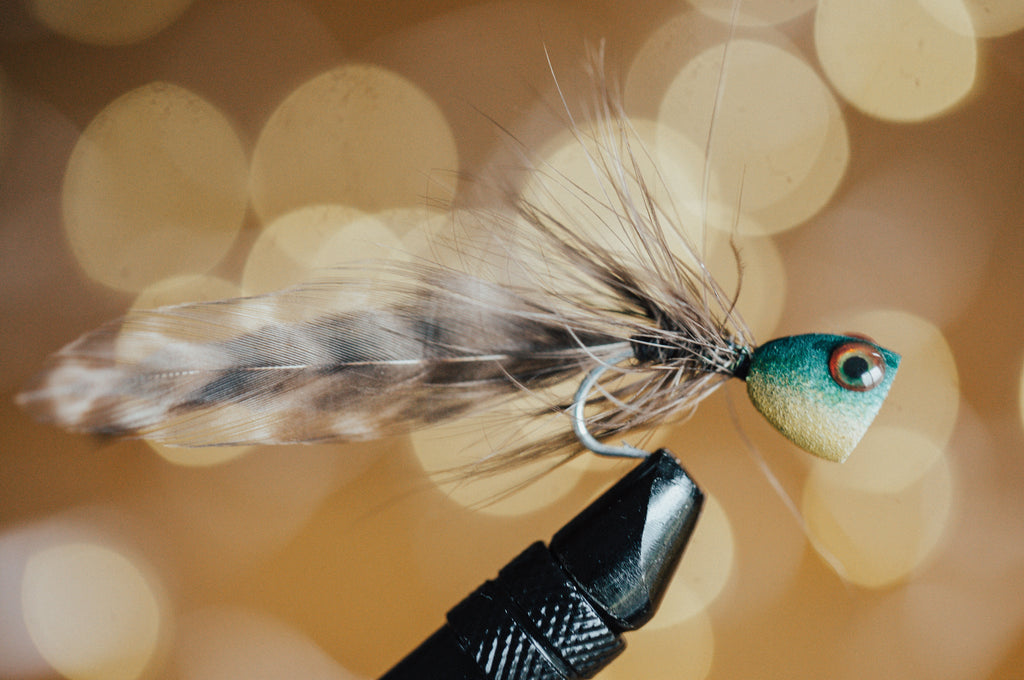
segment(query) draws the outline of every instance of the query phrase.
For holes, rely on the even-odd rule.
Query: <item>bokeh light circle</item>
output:
[[[703,146],[712,131],[709,166],[715,181],[709,188],[712,201],[738,207],[757,221],[763,233],[774,233],[796,226],[817,212],[831,198],[844,174],[849,158],[848,138],[841,112],[831,93],[811,67],[799,57],[774,44],[738,38],[730,43],[711,47],[694,56],[670,82],[664,94],[658,118],[663,125],[677,129],[696,144]],[[733,224],[718,225],[731,229]]]
[[[383,272],[375,271],[375,263],[384,261],[393,262],[405,261],[409,258],[401,239],[383,219],[377,215],[360,217],[342,228],[327,240],[312,262],[315,270],[324,270],[340,265],[365,263],[366,276],[375,279],[383,275]]]
[[[170,25],[192,4],[192,0],[149,0],[142,2],[135,0],[76,0],[72,3],[65,0],[29,0],[29,9],[37,20],[51,30],[66,37],[88,44],[106,46],[127,45],[140,42],[154,35]]]
[[[170,305],[224,299],[238,296],[240,292],[238,285],[216,276],[195,274],[184,274],[157,281],[140,291],[131,304],[131,310],[147,310]]]
[[[689,0],[689,4],[702,13],[716,20],[730,25],[734,22],[740,26],[755,26],[776,25],[791,20],[808,12],[814,8],[816,0],[746,0],[742,2],[723,2],[719,0]]]
[[[945,2],[941,21],[916,0],[821,0],[815,16],[814,40],[823,70],[842,97],[867,114],[892,121],[918,121],[939,115],[957,103],[969,92],[975,81],[978,56],[969,14],[961,3]]]
[[[383,219],[386,215],[371,215],[346,206],[327,205],[305,207],[282,216],[263,230],[251,249],[243,271],[242,288],[249,295],[272,293],[313,281],[337,281],[332,294],[315,302],[310,300],[309,310],[277,308],[285,320],[291,312],[301,317],[328,309],[334,311],[356,308],[372,301],[374,283],[381,283],[401,275],[380,266],[380,262],[398,263],[407,261],[412,257],[405,244]],[[344,285],[343,278],[354,275],[358,280],[358,286]],[[266,307],[274,307],[273,298],[267,298]]]
[[[385,209],[375,213],[375,217],[404,242],[408,239],[414,241],[418,235],[429,236],[440,232],[442,227],[451,223],[452,215],[448,210],[442,210],[421,206],[414,207],[401,207]]]
[[[360,680],[356,674],[343,668],[323,649],[290,625],[261,613],[240,608],[211,607],[192,612],[181,621],[178,633],[179,648],[176,660],[181,680],[226,680],[230,678],[305,678],[321,680]]]
[[[827,483],[852,487],[870,493],[898,493],[919,481],[945,453],[942,447],[919,430],[875,423],[866,433],[856,448],[856,454],[840,465],[832,464],[827,461],[814,461],[814,474]]]
[[[657,207],[666,245],[677,258],[691,266],[698,266],[695,256],[705,261],[725,240],[724,231],[707,229],[708,223],[718,224],[718,219],[733,220],[727,210],[703,209],[700,189],[703,179],[703,154],[694,144],[674,130],[651,121],[631,120],[627,153],[614,137],[617,133],[613,123],[594,122],[577,135],[567,131],[555,136],[537,152],[537,171],[530,176],[522,192],[531,204],[556,217],[590,242],[634,260],[645,252],[638,236],[627,226],[620,226],[620,216],[627,212],[616,193],[623,192],[640,211],[648,198]],[[644,186],[630,178],[634,175],[644,178]],[[608,174],[601,169],[606,162]]]
[[[559,413],[538,419],[530,419],[525,415],[539,406],[532,397],[525,396],[515,399],[521,408],[511,405],[500,407],[496,413],[462,417],[455,422],[413,432],[410,436],[415,456],[423,468],[452,502],[489,515],[510,516],[528,514],[555,503],[570,493],[588,470],[602,470],[617,462],[591,455],[578,456],[566,464],[556,466],[558,457],[543,457],[536,461],[516,465],[498,474],[474,475],[473,464],[487,461],[488,457],[507,451],[526,441],[564,433],[571,427],[568,418]],[[532,410],[526,402],[533,404]]]
[[[427,192],[430,171],[458,169],[458,158],[452,132],[440,107],[423,91],[402,76],[376,65],[350,64],[328,71],[304,83],[286,98],[268,120],[260,134],[251,165],[251,189],[254,208],[266,223],[297,208],[315,204],[347,204],[371,213],[389,207],[416,205]]]
[[[819,472],[825,468],[816,467],[804,487],[801,508],[816,549],[841,565],[842,576],[864,587],[881,588],[905,579],[926,560],[938,543],[947,527],[953,500],[953,478],[945,456],[931,456],[933,463],[917,480],[894,492],[874,492],[846,483],[841,476]],[[900,455],[900,450],[890,449],[890,455]]]
[[[246,206],[246,159],[237,135],[223,115],[206,101],[179,86],[156,82],[141,87],[117,98],[92,120],[73,149],[66,168],[62,193],[62,208],[67,236],[76,259],[90,277],[112,288],[135,292],[158,280],[177,274],[206,272],[223,257],[240,229]]]
[[[140,676],[158,645],[162,620],[159,591],[144,568],[120,552],[96,543],[77,542],[56,545],[36,552],[26,562],[22,579],[22,606],[25,624],[34,643],[49,663],[64,676],[73,680],[133,680]]]
[[[398,208],[382,211],[376,215],[383,222],[396,234],[400,237],[404,252],[412,259],[423,258],[439,264],[457,264],[451,258],[457,254],[459,246],[456,236],[456,222],[461,211],[456,210],[451,212],[431,210],[420,208]]]
[[[367,218],[367,214],[357,209],[340,205],[314,205],[304,207],[281,216],[265,227],[249,251],[242,276],[242,289],[249,295],[275,292],[310,280],[326,260],[343,261],[353,245],[335,242],[332,248],[327,247],[334,237],[348,225]],[[378,225],[382,233],[384,225]]]
[[[953,31],[980,37],[992,37],[1006,35],[1024,28],[1024,4],[1017,0],[918,0],[920,6]],[[969,23],[962,20],[965,10],[971,19]]]

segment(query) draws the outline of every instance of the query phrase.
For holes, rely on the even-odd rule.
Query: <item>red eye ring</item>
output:
[[[845,389],[860,392],[871,390],[883,381],[885,374],[886,362],[879,350],[874,345],[856,340],[840,345],[832,351],[829,361],[829,371],[835,382]]]

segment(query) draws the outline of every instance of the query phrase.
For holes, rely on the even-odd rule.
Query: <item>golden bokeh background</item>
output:
[[[648,445],[670,447],[709,495],[707,508],[659,615],[599,677],[701,680],[737,678],[1020,678],[1024,671],[1024,18],[1020,0],[823,0],[520,2],[452,0],[424,3],[311,0],[17,0],[0,5],[0,300],[0,678],[229,680],[256,677],[376,678],[441,624],[446,610],[535,539],[545,539],[628,469],[629,463],[582,458],[509,496],[521,477],[438,483],[432,473],[481,456],[516,433],[492,418],[468,419],[407,437],[358,444],[189,450],[75,436],[36,424],[15,408],[12,397],[51,352],[126,309],[271,291],[307,279],[333,263],[430,255],[430,238],[451,226],[435,202],[467,191],[459,172],[517,181],[517,142],[585,186],[586,165],[567,140],[548,58],[569,105],[592,103],[585,63],[589,47],[604,41],[606,67],[688,226],[707,226],[708,263],[729,290],[738,279],[723,235],[734,234],[745,263],[739,306],[759,340],[799,332],[864,332],[904,355],[899,377],[876,423],[845,465],[823,464],[796,450],[759,418],[736,383],[708,400],[691,420],[647,434]]]

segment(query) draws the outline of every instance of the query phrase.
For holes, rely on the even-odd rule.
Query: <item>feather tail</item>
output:
[[[133,313],[82,337],[53,356],[49,366],[17,400],[36,418],[76,431],[119,436],[141,436],[173,445],[194,446],[368,439],[404,431],[483,408],[524,388],[540,388],[579,372],[584,365],[623,346],[621,340],[602,334],[570,331],[549,311],[531,306],[508,291],[465,275],[449,272],[431,284],[412,284],[389,305],[340,312],[332,302],[346,286],[342,282],[321,283],[266,296],[178,306]],[[292,321],[270,321],[285,312]]]
[[[539,391],[585,372],[632,347],[636,361],[604,376],[587,417],[591,433],[600,438],[686,414],[745,364],[754,341],[735,310],[735,300],[714,281],[702,260],[703,250],[691,243],[663,179],[595,65],[598,94],[578,126],[567,107],[568,125],[593,174],[581,181],[544,162],[533,163],[524,149],[526,168],[537,181],[531,191],[492,186],[497,207],[455,209],[457,223],[469,232],[454,244],[457,269],[434,263],[387,266],[390,284],[368,284],[358,270],[271,295],[135,312],[78,340],[54,356],[47,370],[17,400],[37,418],[76,431],[144,437],[180,446],[366,439],[395,434],[493,406],[524,391]],[[569,432],[544,441],[523,440],[515,449],[489,457],[481,468],[494,472],[553,452],[575,440]],[[568,408],[556,397],[545,401],[548,413]],[[357,299],[370,300],[364,308],[352,308]]]

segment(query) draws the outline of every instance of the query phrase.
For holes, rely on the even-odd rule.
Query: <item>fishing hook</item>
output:
[[[648,452],[623,442],[621,446],[603,444],[596,439],[588,429],[584,410],[590,393],[603,373],[617,363],[633,356],[633,350],[629,349],[622,352],[597,365],[583,380],[575,394],[574,400],[570,413],[572,420],[574,432],[582,445],[594,453],[603,456],[625,458],[645,458],[649,456]]]

